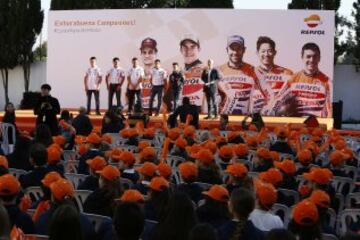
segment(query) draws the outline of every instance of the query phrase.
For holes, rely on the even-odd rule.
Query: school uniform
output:
[[[91,176],[87,176],[79,185],[77,189],[80,190],[85,190],[94,191],[98,189],[99,187],[99,179],[97,177],[90,175]]]
[[[113,199],[106,196],[107,192],[106,190],[102,189],[97,189],[88,196],[84,203],[84,212],[99,215],[111,217],[113,216]]]
[[[215,212],[212,208],[207,206],[205,202],[205,205],[203,205],[197,208],[196,211],[197,216],[200,223],[207,223],[211,225],[216,229],[217,229],[228,221],[229,221],[229,218],[225,216],[222,216]]]
[[[176,191],[181,192],[187,195],[191,200],[197,204],[203,197],[202,192],[203,191],[201,187],[198,184],[194,183],[182,183],[178,185],[177,184]]]
[[[122,171],[121,176],[123,178],[129,179],[130,180],[135,184],[137,182],[138,182],[140,176],[139,176],[138,172],[134,171],[136,170],[132,168],[128,169],[126,169]]]
[[[49,172],[50,172],[54,171],[58,173],[62,176],[64,176],[64,167],[63,165],[59,163],[60,164],[48,164],[46,167],[46,168],[48,171]]]
[[[284,141],[276,141],[275,143],[270,146],[269,150],[271,151],[275,151],[281,153],[293,155],[295,155],[294,151],[292,149],[288,143]]]
[[[103,153],[97,149],[90,149],[90,150],[83,154],[79,159],[78,174],[87,174],[88,176],[89,172],[88,169],[88,165],[86,164],[86,160],[91,159],[97,156],[99,156],[103,157]]]
[[[34,186],[41,186],[41,181],[49,171],[46,167],[47,166],[42,166],[38,167],[35,167],[33,170],[26,174],[19,177],[19,182],[20,182],[23,189]]]
[[[26,234],[34,234],[35,232],[34,224],[30,216],[27,214],[21,211],[19,207],[16,205],[4,205],[4,206],[7,211],[9,218],[11,226],[12,227],[15,225],[19,228]]]
[[[213,184],[222,184],[222,180],[219,176],[215,175],[213,171],[209,169],[201,168],[199,168],[198,171],[198,176],[197,181],[199,182]]]

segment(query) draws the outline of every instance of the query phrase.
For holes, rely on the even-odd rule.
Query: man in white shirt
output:
[[[155,61],[155,65],[152,71],[151,79],[150,79],[152,86],[152,90],[151,90],[149,114],[150,116],[152,115],[153,103],[155,97],[157,94],[158,105],[157,103],[156,116],[160,115],[159,114],[162,101],[162,96],[164,88],[164,86],[166,83],[167,74],[165,70],[164,69],[160,67],[160,61],[161,60],[157,59]]]
[[[127,77],[128,82],[127,89],[127,93],[129,102],[128,113],[130,114],[133,108],[135,95],[136,95],[136,100],[141,106],[141,85],[140,85],[144,77],[144,69],[138,65],[138,60],[135,56],[132,60],[132,67],[129,71]]]
[[[116,58],[113,58],[113,67],[107,72],[106,79],[107,88],[109,92],[108,107],[109,111],[110,110],[112,106],[112,102],[114,94],[116,95],[117,104],[117,108],[122,108],[121,99],[121,88],[125,79],[125,72],[119,65],[120,61],[118,57],[114,57]]]
[[[87,95],[87,114],[90,114],[91,107],[91,103],[92,93],[95,96],[96,112],[97,115],[101,115],[100,112],[100,106],[99,95],[100,85],[102,81],[102,75],[101,70],[96,64],[96,56],[95,58],[94,56],[90,58],[90,68],[88,68],[85,74],[84,81],[85,90]]]

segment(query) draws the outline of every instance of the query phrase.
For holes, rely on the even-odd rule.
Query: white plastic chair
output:
[[[124,151],[133,152],[131,153],[136,153],[138,148],[137,147],[137,146],[128,145],[125,145],[121,146],[121,150],[122,148]]]
[[[49,238],[49,236],[45,235],[29,234],[25,234],[25,239],[29,239],[42,240],[48,240]]]
[[[78,170],[79,161],[77,160],[67,160],[69,161],[65,161],[62,163],[64,167],[65,171],[65,173],[74,173],[76,174]]]
[[[322,240],[338,240],[338,239],[335,235],[329,234],[327,234],[323,233],[322,236]]]
[[[212,184],[205,183],[201,182],[193,182],[196,184],[200,186],[203,190],[204,191],[206,191],[211,188]]]
[[[293,203],[295,204],[299,202],[300,197],[299,193],[293,190],[279,188],[278,191],[280,193],[287,197],[291,197],[293,199]]]
[[[346,196],[345,203],[345,207],[348,208],[355,208],[352,205],[352,204],[354,200],[357,205],[360,204],[360,192],[355,192],[357,193],[350,193],[350,194]]]
[[[360,209],[345,209],[339,213],[338,217],[337,234],[341,236],[342,235],[346,233],[348,229],[349,220],[351,220],[354,222],[358,221],[358,219],[360,216]]]
[[[327,213],[329,217],[329,226],[334,229],[335,229],[337,217],[336,211],[331,208],[328,208]]]
[[[75,189],[77,189],[80,183],[85,180],[85,179],[88,175],[72,173],[65,173],[64,175],[66,179],[67,179],[73,183]]]
[[[63,153],[63,157],[65,161],[73,161],[77,159],[78,155],[76,151],[72,150],[64,150]]]
[[[353,192],[355,188],[354,182],[351,178],[335,176],[334,177],[332,181],[333,184],[337,193],[343,193],[344,187],[348,186],[349,187],[349,191],[345,194],[351,193]]]
[[[9,173],[16,177],[18,180],[20,176],[23,175],[27,174],[28,172],[22,169],[9,168]]]
[[[344,166],[343,168],[345,173],[354,180],[356,180],[358,175],[358,172],[356,167],[352,166]]]
[[[106,216],[104,216],[93,214],[83,213],[92,223],[94,226],[95,232],[99,232],[97,231],[99,230],[101,226],[104,221],[108,221],[111,222],[111,218]]]
[[[13,152],[16,141],[16,129],[14,125],[9,123],[2,123],[1,121],[0,126],[0,134],[2,137],[2,141],[0,141],[0,146],[3,150],[4,154],[7,155]],[[9,130],[11,130],[13,143],[11,145],[9,142],[9,138],[8,133],[9,135]]]
[[[284,224],[285,228],[287,227],[290,221],[291,217],[291,209],[285,205],[277,203],[275,203],[270,211],[274,214],[280,217],[282,220]]]
[[[169,155],[166,160],[167,162],[171,167],[172,168],[177,168],[177,167],[180,163],[185,162],[185,159],[183,158],[182,157]]]
[[[74,197],[77,204],[77,206],[79,210],[79,212],[83,213],[83,206],[87,198],[92,192],[93,191],[83,190],[76,190],[75,193]]]
[[[25,189],[25,195],[28,195],[34,203],[35,200],[36,201],[37,201],[44,195],[42,189],[39,187],[29,187]]]

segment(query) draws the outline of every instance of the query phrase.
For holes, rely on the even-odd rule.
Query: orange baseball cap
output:
[[[75,193],[74,187],[72,183],[65,179],[61,178],[56,181],[50,184],[50,189],[52,194],[56,200],[62,200],[66,198],[67,197],[73,197]]]
[[[192,162],[188,161],[189,162],[184,162],[179,165],[178,167],[181,175],[183,179],[196,178],[198,175],[198,170],[197,165]]]
[[[48,173],[47,173],[43,179],[41,181],[44,186],[48,188],[49,188],[52,183],[57,181],[58,180],[62,178],[60,174],[57,172],[53,171]]]
[[[276,151],[269,151],[269,155],[271,159],[275,162],[276,161],[280,161],[280,154]]]
[[[320,128],[315,128],[314,130],[313,128],[312,134],[313,136],[322,137],[322,136],[324,133],[324,131]]]
[[[111,157],[112,161],[117,162],[121,161],[120,160],[120,157],[123,151],[122,149],[118,148],[112,148],[114,149],[110,150],[110,152],[109,156]]]
[[[214,155],[217,151],[217,146],[215,142],[210,140],[209,140],[204,144],[204,148],[205,148],[209,149]]]
[[[227,137],[228,141],[231,141],[238,137],[240,137],[240,132],[236,131],[231,131],[227,133]]]
[[[203,192],[204,195],[206,195],[212,199],[216,201],[223,202],[227,202],[229,199],[229,193],[227,189],[220,185],[214,185],[207,191]]]
[[[182,131],[178,128],[173,128],[169,130],[167,134],[167,135],[170,139],[174,141],[180,136],[181,132]]]
[[[227,142],[226,138],[222,136],[218,136],[217,138],[216,136],[216,144],[219,145],[223,144],[227,144]]]
[[[7,169],[8,169],[9,165],[8,167],[8,161],[6,157],[2,155],[0,155],[0,166],[2,166]]]
[[[249,136],[246,138],[246,142],[248,146],[255,147],[258,145],[258,136],[256,135],[252,135],[254,136]]]
[[[340,150],[336,150],[332,152],[331,152],[329,156],[330,161],[333,166],[338,166],[342,164],[345,160],[349,158],[349,156],[342,151]]]
[[[275,167],[279,168],[281,171],[289,175],[294,175],[296,171],[296,166],[294,162],[295,161],[289,160],[282,160],[284,161],[280,162],[275,161],[274,163]]]
[[[157,169],[159,173],[159,175],[165,178],[166,179],[168,179],[172,174],[172,168],[167,164],[163,162],[163,163],[158,164]]]
[[[196,130],[194,126],[189,126],[185,127],[185,128],[183,132],[183,136],[186,137],[193,137],[195,134]]]
[[[214,160],[214,156],[212,152],[208,149],[203,149],[205,148],[201,149],[197,154],[196,153],[194,157],[202,163],[206,165],[210,165]]]
[[[138,130],[134,128],[129,128],[128,130],[128,134],[129,138],[135,137],[139,135]]]
[[[226,172],[230,174],[235,177],[242,178],[246,177],[248,170],[244,164],[238,163],[233,163],[235,164],[228,165],[226,169]]]
[[[144,140],[140,141],[139,140],[138,147],[138,151],[140,152],[147,147],[150,147],[151,146],[149,142]]]
[[[257,156],[260,158],[266,159],[270,159],[270,153],[268,149],[261,147],[257,149]]]
[[[311,201],[307,199],[303,200],[297,204],[295,206],[292,211],[292,215],[295,222],[300,225],[305,226],[310,226],[316,224],[319,218],[318,210],[315,204]]]
[[[218,128],[214,128],[210,130],[211,134],[215,137],[222,135],[221,134],[220,130]]]
[[[299,151],[298,150],[297,156],[298,160],[302,163],[306,164],[312,162],[312,152],[308,149],[303,149]]]
[[[162,191],[167,188],[169,188],[169,182],[165,179],[162,177],[153,177],[149,185],[149,188],[155,191]]]
[[[304,178],[308,180],[316,183],[322,185],[328,184],[331,180],[333,176],[332,172],[328,169],[326,168],[322,168],[314,167],[312,168],[311,168],[309,173],[303,173]]]
[[[342,138],[338,138],[340,139],[336,140],[335,145],[335,149],[337,150],[341,150],[345,148],[346,146],[346,141]]]
[[[78,145],[82,144],[86,142],[86,137],[81,135],[76,135],[75,138],[75,140],[74,140],[77,145]]]
[[[354,153],[352,149],[347,147],[341,150],[341,151],[347,155],[345,156],[348,156],[347,160],[351,159],[349,160],[353,159],[354,155]]]
[[[119,133],[122,138],[129,138],[130,134],[129,136],[129,128],[126,128],[122,129]]]
[[[123,194],[120,199],[116,199],[125,202],[130,202],[143,203],[145,200],[143,195],[137,190],[131,189],[127,189]]]
[[[136,160],[134,155],[133,153],[128,151],[123,151],[125,152],[122,152],[119,158],[122,161],[127,164],[131,164],[130,165],[135,163]]]
[[[325,191],[319,190],[314,190],[311,195],[309,199],[310,200],[318,206],[322,208],[329,208],[331,202],[330,197]]]
[[[156,156],[156,152],[154,148],[152,147],[147,147],[141,151],[139,155],[142,160],[146,161],[150,161],[154,160]]]
[[[90,133],[86,139],[86,143],[87,142],[94,144],[98,144],[101,143],[101,139],[99,135],[95,133],[91,133],[91,135]]]
[[[219,155],[221,158],[230,159],[232,158],[234,154],[233,151],[233,147],[229,145],[222,145],[224,146],[220,147],[219,151]]]
[[[88,151],[86,144],[80,144],[78,150],[78,154],[81,155],[82,155]]]
[[[287,138],[289,134],[288,130],[286,128],[282,127],[278,127],[275,129],[275,133],[278,138]]]
[[[112,140],[112,136],[108,134],[103,134],[101,138],[103,142],[105,142],[109,144],[111,144],[113,139]]]
[[[156,132],[155,129],[156,128],[151,127],[149,128],[144,128],[143,132],[143,136],[147,137],[148,138],[152,138],[154,137]]]
[[[239,157],[243,157],[248,155],[248,150],[249,152],[247,145],[242,143],[238,144],[234,146],[234,150],[235,154]]]
[[[259,176],[260,180],[261,180],[268,183],[272,184],[276,187],[283,181],[283,177],[280,171],[274,168],[270,168],[265,172],[260,173]]]
[[[47,152],[48,160],[47,158],[48,163],[53,164],[59,162],[61,159],[61,152],[55,147],[49,147],[47,148]]]
[[[201,149],[202,149],[200,145],[198,144],[194,144],[191,146],[187,146],[185,149],[189,155],[190,157],[195,158],[195,156],[200,150]]]
[[[20,187],[20,183],[17,179],[17,178],[10,174],[6,174],[0,177],[0,196],[12,196],[17,194],[20,190],[21,186]]]
[[[137,171],[142,174],[147,176],[152,177],[156,174],[157,168],[157,166],[153,163],[149,162],[145,162],[141,167],[136,168],[136,172]]]
[[[92,159],[87,160],[86,162],[92,170],[97,171],[102,170],[107,164],[107,163],[103,157],[97,156]]]
[[[66,141],[64,136],[62,135],[58,135],[53,137],[53,142],[59,145],[60,146],[64,146],[64,145]]]
[[[101,176],[106,179],[110,181],[113,181],[120,177],[120,171],[115,167],[110,165],[106,165],[102,170],[96,172]]]
[[[185,149],[185,148],[187,145],[187,141],[183,138],[181,137],[182,136],[178,137],[174,143],[177,147],[184,149]]]
[[[255,182],[256,190],[256,194],[259,201],[264,207],[269,207],[276,203],[277,199],[277,192],[275,188],[272,184],[267,183],[257,180],[258,181],[253,181]]]

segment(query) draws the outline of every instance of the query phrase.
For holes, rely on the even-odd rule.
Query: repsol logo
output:
[[[184,81],[184,84],[198,84],[199,83],[199,79],[188,79]]]
[[[301,30],[301,34],[304,35],[325,35],[325,31],[323,30]]]

